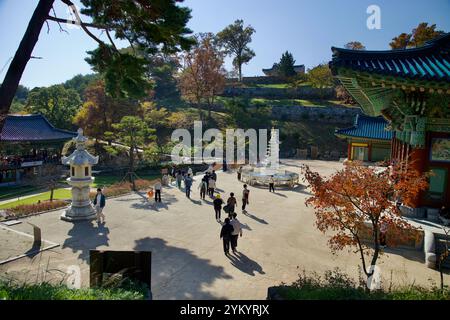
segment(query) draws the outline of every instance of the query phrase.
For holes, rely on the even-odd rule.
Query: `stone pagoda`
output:
[[[78,131],[78,135],[74,139],[76,143],[76,150],[71,155],[62,158],[62,163],[70,166],[70,176],[67,180],[72,187],[72,204],[61,216],[62,220],[74,222],[84,220],[91,220],[96,218],[96,213],[89,197],[90,190],[90,186],[94,180],[92,176],[92,166],[98,163],[98,156],[96,157],[92,156],[86,149],[85,144],[87,139],[83,134],[81,127]]]

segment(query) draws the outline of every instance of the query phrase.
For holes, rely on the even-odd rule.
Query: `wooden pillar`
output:
[[[421,173],[424,173],[425,169],[425,165],[427,157],[427,152],[425,148],[421,149],[415,148],[411,148],[411,150],[409,158],[409,167],[412,169],[417,171]],[[410,205],[414,208],[420,207],[421,205],[422,200],[423,192],[420,192],[412,202]]]
[[[372,160],[372,144],[370,141],[368,144],[368,161],[371,162]]]
[[[352,144],[350,140],[348,142],[348,159],[349,161],[352,160],[351,157],[352,148]]]

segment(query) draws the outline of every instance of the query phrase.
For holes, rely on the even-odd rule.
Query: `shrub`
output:
[[[141,300],[145,299],[147,294],[146,290],[143,285],[130,284],[122,287],[100,288],[69,289],[69,288],[61,284],[54,285],[49,283],[31,284],[15,284],[2,280],[0,283],[0,299],[7,300]]]
[[[57,209],[62,207],[67,206],[68,202],[63,200],[54,200],[52,201],[45,201],[33,204],[29,204],[19,205],[15,207],[9,208],[5,210],[7,215],[11,217],[19,217],[41,212]]]
[[[127,182],[119,182],[121,183],[116,183],[104,188],[103,190],[103,194],[107,197],[117,196],[126,194],[131,192],[132,188],[131,183]],[[137,179],[135,183],[137,190],[144,190],[150,188],[155,182],[155,180]],[[90,198],[92,199],[96,196],[96,192],[91,192],[90,194]]]
[[[292,300],[374,300],[372,299],[383,300],[450,300],[450,289],[447,287],[442,291],[434,285],[430,288],[425,288],[417,285],[392,287],[387,290],[382,289],[374,291],[368,291],[365,286],[365,282],[360,279],[357,283],[337,268],[332,271],[327,271],[323,277],[314,272],[308,274],[304,271],[299,275],[299,279],[290,285],[284,285],[279,288],[278,292],[283,299]]]

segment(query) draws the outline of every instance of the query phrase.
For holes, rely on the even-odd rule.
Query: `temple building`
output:
[[[278,76],[278,71],[276,67],[276,65],[275,64],[272,68],[268,69],[262,69],[263,73],[267,76]],[[294,65],[293,67],[296,74],[305,74],[305,66],[303,65]]]
[[[21,183],[24,178],[40,174],[42,166],[50,164],[57,166],[60,162],[62,149],[65,143],[75,137],[76,133],[55,128],[43,115],[8,115],[3,128],[0,134],[0,186],[15,185]]]
[[[382,117],[370,117],[362,115],[356,115],[354,126],[347,128],[335,130],[335,135],[348,141],[348,160],[355,160],[367,162],[377,162],[389,160],[391,155],[391,149],[392,131],[387,130],[388,122]]]
[[[450,206],[450,63],[450,32],[417,48],[383,51],[369,51],[332,48],[333,56],[330,66],[333,73],[357,101],[365,114],[374,117],[382,115],[389,123],[389,128],[393,131],[391,159],[405,161],[420,172],[433,172],[429,181],[429,190],[419,195],[412,204],[412,208],[439,208],[444,205]]]

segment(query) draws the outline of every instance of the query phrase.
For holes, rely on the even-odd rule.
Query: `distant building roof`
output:
[[[440,37],[430,41],[426,45],[417,48],[382,51],[373,51],[345,49],[332,47],[333,58],[329,65],[336,76],[338,67],[363,72],[375,73],[384,76],[392,76],[415,80],[419,80],[450,81],[450,32]]]
[[[69,140],[76,136],[77,133],[55,128],[43,115],[35,114],[37,115],[9,115],[7,116],[2,130],[0,136],[0,141],[7,142],[29,142],[52,141],[62,141]]]
[[[305,71],[305,67],[302,63],[302,65],[294,65],[293,67],[295,72],[298,73],[304,73]],[[274,75],[272,74],[276,73],[276,68],[273,66],[272,68],[266,69],[262,69],[263,73],[267,75]]]
[[[384,118],[380,117],[370,117],[362,115],[357,115],[355,120],[355,124],[351,127],[343,129],[339,129],[335,131],[335,135],[346,137],[354,137],[371,139],[384,140],[391,140],[392,136],[392,131],[386,130],[388,123]]]

